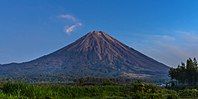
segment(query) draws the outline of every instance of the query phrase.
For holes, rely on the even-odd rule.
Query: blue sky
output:
[[[198,10],[198,0],[8,0],[0,0],[0,63],[2,64],[14,62],[23,62],[31,60],[50,53],[69,44],[90,31],[95,30],[101,30],[106,32],[131,47],[159,61],[170,66],[177,66],[180,62],[185,60],[190,57],[198,57]]]

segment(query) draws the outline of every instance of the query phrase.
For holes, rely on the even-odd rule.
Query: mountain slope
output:
[[[0,74],[9,77],[22,77],[34,79],[38,78],[43,79],[49,77],[56,77],[61,79],[63,78],[67,79],[78,78],[87,76],[100,77],[133,77],[131,78],[138,77],[147,77],[151,78],[158,77],[167,77],[169,67],[152,59],[141,53],[127,46],[105,33],[101,31],[92,31],[79,39],[73,43],[55,52],[32,61],[18,64],[9,64],[0,66]]]

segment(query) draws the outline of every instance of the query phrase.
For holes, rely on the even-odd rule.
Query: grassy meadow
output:
[[[179,91],[175,91],[159,87],[155,85],[146,83],[142,83],[122,84],[110,84],[90,85],[76,85],[52,84],[36,84],[16,83],[3,83],[5,84],[1,84],[0,91],[0,98],[3,99],[179,99],[180,96]],[[190,97],[194,96],[195,94],[198,95],[198,92],[194,93],[189,92],[191,93]],[[184,95],[185,91],[181,94]],[[181,96],[184,97],[188,96],[187,94],[186,96]],[[193,90],[188,90],[195,92]]]

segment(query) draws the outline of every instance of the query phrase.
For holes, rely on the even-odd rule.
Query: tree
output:
[[[186,64],[184,63],[180,63],[182,64],[177,66],[179,67],[175,68],[171,68],[169,72],[169,77],[170,75],[171,79],[175,79],[176,80],[180,83],[190,85],[197,85],[198,81],[198,64],[196,58],[193,59],[193,61],[190,57],[186,62]]]

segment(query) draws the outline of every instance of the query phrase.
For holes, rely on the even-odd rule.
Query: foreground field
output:
[[[4,83],[6,84],[1,84],[0,97],[2,99],[53,99],[93,99],[91,98],[98,99],[127,99],[178,99],[182,98],[186,99],[190,99],[194,98],[195,99],[198,95],[198,91],[195,89],[178,90],[178,91],[169,90],[164,88],[161,88],[151,84],[141,83],[136,83],[124,85],[109,84],[95,85],[73,85],[53,84],[38,84],[36,85],[20,83]]]
[[[169,90],[155,86],[151,84],[139,83],[135,83],[127,85],[104,84],[102,85],[61,85],[57,84],[55,85],[49,84],[35,85],[19,83],[6,83],[1,86],[0,98],[15,99],[21,98],[24,99],[34,98],[49,99],[73,99],[75,98],[80,99],[78,98],[85,99],[94,98],[103,99],[107,98],[109,99],[116,98],[123,99],[121,98],[138,99],[177,99],[178,97],[176,91]]]

